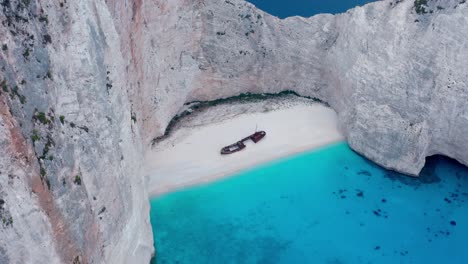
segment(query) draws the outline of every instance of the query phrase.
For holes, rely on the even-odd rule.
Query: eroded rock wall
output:
[[[120,48],[120,38],[114,25],[113,18],[104,1],[2,1],[0,42],[2,46],[0,53],[0,80],[2,87],[0,98],[4,104],[1,111],[2,129],[1,197],[4,201],[1,214],[14,220],[1,228],[0,255],[8,263],[134,263],[148,262],[153,252],[148,200],[141,161],[144,152],[139,129],[131,115],[131,107],[128,98],[126,64]]]
[[[468,80],[467,70],[468,44],[464,37],[468,31],[468,5],[462,1],[429,1],[429,6],[424,9],[426,13],[417,13],[414,1],[382,1],[364,8],[359,8],[338,17],[340,35],[328,58],[334,61],[334,79],[340,79],[340,90],[345,95],[337,105],[341,126],[352,148],[385,167],[416,176],[420,172],[428,155],[441,154],[454,158],[463,163],[468,164],[467,110]]]
[[[197,40],[199,44],[180,47],[166,63],[158,66],[174,72],[175,78],[164,77],[167,86],[172,88],[158,94],[173,99],[161,100],[154,104],[153,113],[146,113],[163,129],[167,123],[167,117],[175,115],[183,102],[194,100],[209,100],[245,93],[278,92],[284,90],[293,90],[303,95],[317,97],[330,103],[340,116],[340,125],[352,148],[384,167],[411,175],[418,175],[428,155],[443,154],[468,165],[467,111],[468,81],[467,69],[468,43],[465,39],[468,28],[468,4],[462,0],[433,0],[424,5],[419,1],[380,1],[356,8],[339,15],[319,15],[309,18],[293,17],[282,20],[267,14],[240,0],[205,0],[189,6],[181,0],[178,6],[191,10],[192,24],[190,33],[178,33],[178,38]],[[161,40],[154,50],[162,51],[171,42],[171,36],[167,41]],[[188,23],[172,20],[165,28],[177,28]],[[157,84],[155,90],[164,88]],[[149,131],[148,136],[157,131]]]
[[[465,39],[468,32],[468,4],[461,0],[430,0],[427,5],[416,5],[414,0],[384,0],[337,15],[319,15],[309,18],[294,17],[282,20],[267,14],[240,0],[212,0],[44,1],[1,0],[0,5],[0,216],[0,263],[143,263],[148,261],[153,251],[147,194],[145,186],[143,156],[152,139],[163,134],[169,122],[185,103],[194,100],[210,100],[248,92],[257,93],[290,90],[327,101],[339,113],[341,129],[354,149],[385,167],[416,176],[429,155],[444,154],[468,165],[468,87],[468,43]]]

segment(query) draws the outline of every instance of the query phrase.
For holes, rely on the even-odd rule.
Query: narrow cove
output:
[[[468,242],[468,205],[468,169],[454,161],[443,157],[430,157],[420,178],[411,178],[379,167],[352,151],[346,143],[342,142],[271,162],[237,173],[230,177],[151,198],[151,223],[153,227],[156,255],[152,263],[286,263],[468,263],[468,253],[465,249]],[[249,0],[252,4],[273,15],[283,18],[296,15],[307,17],[321,13],[338,13],[373,1],[360,0],[350,1],[311,1],[299,0],[287,2],[283,1]]]

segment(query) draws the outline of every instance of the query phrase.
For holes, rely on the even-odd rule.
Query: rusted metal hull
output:
[[[244,143],[241,141],[235,143],[225,147],[221,149],[221,154],[225,155],[226,154],[231,154],[241,150],[245,148],[246,147]]]
[[[266,133],[265,131],[259,131],[235,143],[228,146],[226,146],[221,149],[221,153],[222,155],[231,154],[239,151],[245,148],[246,147],[244,143],[244,141],[251,140],[255,143],[259,142],[259,141],[265,137]]]
[[[251,135],[250,138],[254,143],[257,143],[258,142],[265,137],[266,133],[265,131],[261,131],[257,132]]]

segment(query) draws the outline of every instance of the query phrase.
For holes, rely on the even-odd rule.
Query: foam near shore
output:
[[[197,114],[182,122],[167,139],[157,144],[146,156],[149,175],[149,193],[154,196],[169,192],[182,187],[209,182],[261,163],[308,150],[344,139],[337,127],[337,115],[332,109],[317,103],[303,102],[285,103],[266,101],[246,104],[217,106]],[[256,144],[249,140],[244,150],[230,155],[220,155],[220,148],[229,145],[255,132],[255,128],[266,131],[267,136]]]

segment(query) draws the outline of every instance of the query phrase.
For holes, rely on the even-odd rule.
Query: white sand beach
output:
[[[187,120],[183,120],[170,136],[158,144],[147,154],[146,161],[148,165],[149,179],[149,193],[153,196],[168,192],[186,186],[209,182],[222,177],[228,176],[236,172],[265,162],[308,150],[339,141],[344,140],[337,127],[337,116],[333,110],[317,103],[303,102],[284,103],[272,102],[259,102],[246,104],[217,106],[207,109],[204,113],[196,114]],[[256,144],[249,140],[244,150],[230,155],[220,155],[220,148],[229,145],[255,132],[255,128],[266,131],[267,136]]]

